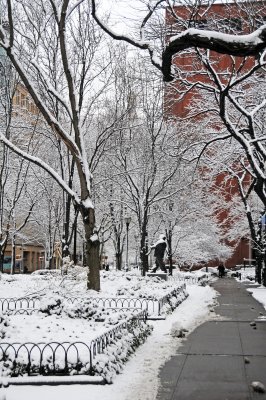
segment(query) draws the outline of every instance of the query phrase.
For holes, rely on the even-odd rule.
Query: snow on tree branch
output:
[[[191,48],[197,48],[213,50],[219,53],[242,57],[251,56],[255,56],[262,52],[266,47],[266,24],[262,26],[251,34],[239,35],[227,34],[215,31],[205,30],[190,28],[179,34],[172,37],[166,45],[161,55],[161,61],[154,53],[154,49],[151,43],[145,40],[137,40],[125,35],[120,35],[114,32],[102,22],[96,13],[96,9],[95,0],[92,0],[92,15],[101,28],[114,39],[124,41],[140,49],[149,51],[152,63],[157,68],[163,73],[164,82],[171,82],[174,78],[171,69],[173,60],[173,56],[184,50]],[[154,6],[146,18],[150,18],[156,7]],[[141,26],[143,28],[144,20]],[[158,4],[162,3],[158,0]]]
[[[215,51],[219,53],[242,57],[249,56],[253,56],[257,55],[266,48],[266,26],[265,24],[251,34],[243,35],[238,35],[226,34],[214,31],[208,31],[190,28],[178,35],[172,37],[162,54],[162,70],[165,82],[172,81],[173,77],[171,73],[172,57],[179,52],[192,47],[196,47]]]
[[[131,38],[129,36],[123,35],[118,34],[113,31],[103,23],[96,13],[96,7],[95,0],[92,0],[92,9],[91,13],[93,17],[97,23],[103,30],[105,32],[114,39],[117,40],[124,41],[140,49],[144,50],[148,50],[150,55],[151,61],[154,66],[160,70],[162,70],[161,65],[161,63],[157,56],[154,53],[154,49],[151,43],[147,41],[143,40],[138,41]],[[160,2],[162,1],[158,1],[158,5]],[[142,23],[142,28],[143,28],[143,24]],[[141,29],[142,33],[143,29]],[[143,33],[142,36],[143,38]]]
[[[49,175],[53,177],[62,188],[63,189],[74,199],[77,204],[80,204],[80,199],[78,195],[72,190],[69,187],[60,176],[56,171],[55,171],[47,164],[44,161],[37,157],[29,154],[23,151],[10,141],[0,132],[0,143],[1,141],[4,143],[14,152],[21,157],[37,165],[47,172]]]

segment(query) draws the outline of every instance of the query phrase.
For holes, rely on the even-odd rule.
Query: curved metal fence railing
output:
[[[146,321],[147,316],[145,310],[141,310],[136,313],[126,320],[120,323],[94,339],[89,343],[85,343],[80,341],[76,342],[65,342],[35,343],[31,342],[23,343],[12,343],[4,342],[0,343],[0,360],[5,362],[7,366],[12,364],[12,376],[24,374],[32,375],[35,374],[48,375],[63,374],[67,375],[74,370],[78,373],[85,373],[89,375],[94,375],[94,360],[97,355],[102,353],[108,346],[116,342],[117,338],[121,338],[126,330],[131,331],[132,327]]]
[[[37,309],[40,304],[40,300],[39,296],[38,298],[23,297],[24,298],[0,298],[0,310],[4,313],[7,311],[13,311],[22,309],[31,310]]]
[[[126,297],[111,297],[107,298],[97,297],[86,298],[72,297],[66,297],[65,300],[72,304],[79,302],[84,299],[97,302],[101,306],[105,308],[120,309],[141,309],[146,311],[150,315],[161,315],[162,309],[165,304],[169,302],[170,297],[177,296],[186,289],[186,282],[170,291],[164,296],[157,299]],[[28,298],[0,298],[0,310],[5,314],[27,314],[29,315],[37,311],[40,305],[41,298]]]
[[[205,285],[209,280],[209,278],[205,275],[201,277],[195,276],[182,276],[174,275],[168,277],[169,281],[179,282],[183,282],[189,285],[193,285],[200,284],[204,283]]]

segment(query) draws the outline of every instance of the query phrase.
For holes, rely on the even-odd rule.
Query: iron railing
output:
[[[206,283],[210,280],[209,279],[207,276],[200,277],[196,276],[182,276],[175,275],[171,276],[168,276],[168,280],[170,281],[179,282],[183,282],[189,285],[202,284],[203,282]]]
[[[97,355],[102,353],[107,347],[113,343],[125,333],[125,330],[130,331],[137,325],[141,326],[142,322],[146,322],[147,315],[145,310],[141,310],[126,320],[120,323],[94,339],[89,343],[85,343],[80,341],[76,342],[65,342],[35,343],[31,342],[23,343],[12,343],[4,342],[0,343],[0,357],[11,370],[12,376],[20,375],[26,373],[30,375],[38,374],[43,375],[67,375],[73,370],[77,373],[95,375],[95,369],[94,360]]]
[[[66,297],[65,300],[72,304],[85,300],[94,301],[104,308],[121,309],[139,309],[146,310],[149,315],[155,315],[153,314],[161,315],[162,307],[168,302],[170,297],[175,296],[182,292],[186,289],[186,285],[184,282],[182,285],[172,290],[162,297],[158,299],[139,298],[113,297],[106,298],[98,297],[87,298],[71,297]],[[41,298],[0,298],[0,309],[5,314],[30,314],[39,309]]]
[[[15,298],[0,298],[0,312],[1,310],[3,314],[7,311],[13,311],[22,309],[26,310],[33,309],[37,309],[40,304],[40,297],[36,298],[26,297],[21,298],[17,298],[13,297]]]

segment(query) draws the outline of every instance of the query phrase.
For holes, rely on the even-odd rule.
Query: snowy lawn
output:
[[[69,400],[76,398],[80,400],[86,400],[91,397],[94,400],[154,400],[157,392],[159,381],[157,376],[160,368],[171,356],[175,352],[185,339],[177,337],[181,329],[185,329],[191,332],[196,326],[213,317],[213,313],[209,311],[216,297],[216,293],[210,286],[200,286],[192,285],[187,288],[189,295],[187,299],[178,307],[163,321],[154,321],[150,322],[154,328],[151,334],[143,345],[138,348],[125,365],[121,374],[117,375],[112,385],[101,385],[43,386],[39,387],[29,386],[11,386],[6,389],[7,396],[7,400],[37,400],[46,400],[48,396],[50,400],[56,400],[60,399]]]
[[[129,272],[120,272],[118,271],[102,272],[101,277],[101,292],[86,290],[86,273],[83,269],[75,268],[66,276],[54,275],[17,275],[11,276],[7,275],[3,275],[0,285],[2,295],[0,299],[1,310],[6,311],[7,306],[11,309],[18,308],[39,308],[39,299],[45,298],[46,299],[53,298],[57,295],[68,298],[70,302],[79,301],[87,299],[98,301],[99,306],[106,308],[132,308],[147,309],[149,315],[159,315],[163,313],[171,312],[177,305],[183,301],[186,296],[185,287],[182,281],[178,280],[164,281],[158,278],[141,277],[139,271]],[[21,299],[18,301],[6,301],[2,298],[17,299]],[[24,297],[32,299],[31,301],[23,300]]]
[[[157,278],[141,277],[137,272],[127,273],[114,271],[102,274],[102,289],[100,293],[86,290],[86,274],[83,270],[73,269],[71,274],[63,277],[57,274],[49,275],[2,275],[0,282],[2,306],[5,312],[7,303],[4,299],[13,298],[20,299],[16,305],[16,314],[3,315],[0,321],[1,349],[4,353],[4,358],[0,364],[3,376],[18,376],[29,372],[46,374],[61,373],[101,375],[109,382],[120,372],[124,363],[137,347],[145,341],[147,336],[151,333],[152,327],[144,322],[143,313],[136,320],[136,311],[131,308],[126,308],[124,301],[112,303],[113,308],[117,304],[117,309],[105,308],[99,300],[109,298],[123,299],[128,298],[145,300],[149,310],[151,304],[158,302],[160,298],[164,298],[164,313],[170,313],[187,297],[187,293],[182,283],[163,281]],[[30,315],[19,315],[17,312],[27,312],[27,301],[21,299],[26,297],[33,299],[28,305],[31,309]],[[133,301],[139,313],[142,303]],[[12,309],[15,303],[11,300],[9,304]],[[23,347],[20,343],[27,343]],[[74,301],[68,301],[74,297]]]

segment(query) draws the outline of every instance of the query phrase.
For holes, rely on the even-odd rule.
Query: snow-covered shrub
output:
[[[58,315],[62,314],[63,308],[63,303],[64,299],[61,297],[57,295],[58,296],[55,295],[54,297],[50,298],[43,298],[41,301],[39,311],[42,313],[49,315],[55,314]]]
[[[93,316],[98,312],[100,313],[99,309],[99,305],[94,301],[88,300],[89,299],[85,299],[83,300],[77,301],[72,304],[67,304],[65,301],[64,306],[64,312],[71,318],[77,318],[92,319]]]
[[[98,322],[102,323],[106,327],[116,325],[122,321],[126,320],[128,314],[121,310],[117,309],[106,309],[98,304],[96,301],[92,301],[89,299],[83,299],[78,302],[74,302],[74,303],[70,305],[64,302],[64,311],[67,316],[71,318],[81,318],[89,320],[93,320],[94,322]]]
[[[0,314],[0,339],[4,339],[6,336],[8,329],[8,328],[10,324],[10,320],[6,315]]]
[[[163,306],[161,312],[163,314],[168,314],[173,312],[175,308],[176,308],[188,297],[188,293],[184,287],[183,288],[177,289],[173,291],[166,297],[166,301]]]
[[[132,322],[128,328],[129,329],[123,329],[111,342],[108,346],[103,353],[97,355],[93,362],[93,370],[92,374],[97,375],[103,376],[108,383],[112,383],[114,377],[122,371],[124,363],[127,361],[130,356],[136,349],[139,346],[144,342],[149,334],[151,334],[153,327],[143,322],[137,322],[136,320],[132,320]],[[86,368],[82,371],[85,372]]]
[[[86,267],[74,265],[70,265],[68,269],[68,276],[71,280],[82,281],[86,282],[88,272],[88,268]]]
[[[2,275],[3,280],[7,283],[11,283],[17,280],[16,277],[16,275],[6,274],[7,273],[3,274]]]
[[[102,323],[106,327],[116,325],[127,318],[127,314],[121,310],[117,309],[106,309],[98,304],[97,300],[85,299],[79,299],[79,301],[75,301],[71,304],[69,300],[58,295],[54,295],[50,298],[42,299],[40,305],[39,311],[47,315],[63,315],[70,318],[81,318],[86,320],[91,321]]]
[[[162,297],[168,292],[173,291],[173,285],[171,281],[163,281],[158,277],[152,277],[154,278],[138,276],[134,274],[128,275],[130,273],[126,273],[126,277],[131,277],[127,284],[124,279],[124,281],[120,288],[118,288],[116,292],[116,296],[131,297],[135,297],[148,299],[153,300],[158,300],[158,298]]]

